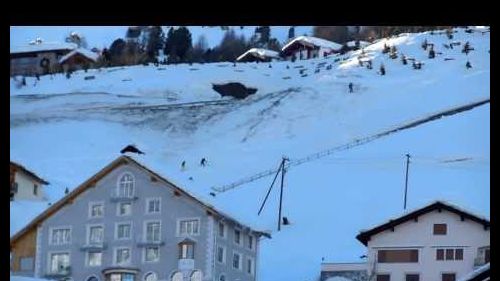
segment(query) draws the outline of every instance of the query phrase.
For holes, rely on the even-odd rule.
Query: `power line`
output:
[[[375,140],[394,133],[421,125],[441,118],[446,116],[450,116],[465,111],[470,110],[478,106],[480,106],[490,102],[489,98],[483,100],[456,107],[442,111],[420,118],[414,120],[370,136],[359,138],[345,144],[322,151],[308,155],[308,156],[291,161],[284,165],[285,170],[291,167],[300,165],[304,163],[313,161],[330,155],[336,152],[342,151],[371,142]],[[220,193],[233,189],[239,186],[279,172],[279,168],[277,169],[270,169],[240,180],[230,184],[219,187],[212,187],[213,191]]]

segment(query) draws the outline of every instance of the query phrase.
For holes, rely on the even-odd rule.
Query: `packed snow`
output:
[[[376,141],[290,168],[286,173],[283,206],[283,212],[292,224],[276,231],[278,199],[277,188],[272,191],[262,214],[257,217],[257,211],[271,182],[272,176],[254,181],[213,197],[211,187],[225,185],[268,169],[277,168],[283,156],[296,159],[447,109],[490,97],[490,33],[467,33],[458,28],[452,41],[469,42],[474,50],[467,55],[461,53],[461,46],[449,50],[441,46],[449,41],[444,34],[405,34],[367,46],[364,50],[366,57],[373,60],[373,70],[358,66],[357,58],[362,51],[305,61],[262,63],[223,63],[159,66],[137,66],[75,72],[69,80],[64,75],[42,76],[39,82],[27,77],[27,86],[18,88],[16,79],[11,79],[11,143],[10,156],[40,174],[52,184],[46,188],[50,203],[62,197],[64,188],[72,189],[119,156],[120,149],[129,144],[134,144],[147,153],[134,158],[209,203],[243,222],[272,233],[273,238],[261,241],[258,280],[315,280],[319,276],[321,260],[333,262],[357,262],[366,249],[354,238],[360,231],[402,212],[406,152],[411,154],[408,203],[410,209],[438,200],[444,200],[488,218],[490,209],[490,125],[488,104],[387,136]],[[222,98],[212,90],[212,83],[235,81],[258,89],[257,93],[241,101]],[[424,63],[422,70],[416,70],[381,53],[384,44],[395,45],[399,51]],[[434,43],[438,55],[432,60],[420,45],[424,39]],[[15,228],[30,218],[19,220],[25,214],[12,211],[11,216],[11,235],[13,219],[21,221]],[[382,62],[387,72],[384,77],[376,73]],[[19,210],[25,202],[13,202],[11,210]],[[204,156],[209,165],[203,168],[198,164]],[[354,84],[354,93],[347,92],[350,81]],[[465,69],[467,59],[474,65],[472,69]],[[471,158],[461,162],[445,162],[460,158]],[[181,161],[187,162],[185,172],[180,169]],[[94,80],[83,80],[88,75],[96,76]],[[307,76],[301,75],[299,69],[306,69]]]

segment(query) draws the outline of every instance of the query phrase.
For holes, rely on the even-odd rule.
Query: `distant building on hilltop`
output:
[[[42,186],[49,184],[33,172],[27,169],[21,165],[17,163],[10,161],[10,200],[34,200],[41,201],[45,200],[44,192]]]
[[[483,276],[487,266],[489,275],[490,250],[490,221],[445,202],[438,201],[425,207],[409,212],[399,217],[360,233],[356,238],[367,247],[367,262],[361,263],[322,263],[321,268],[321,281],[333,280],[340,278],[356,281],[440,281],[469,280],[489,280],[489,276],[485,279],[467,279],[466,276]]]
[[[105,167],[50,207],[12,237],[10,241],[11,259],[11,270],[13,275],[25,275],[60,280],[97,281],[230,281],[235,280],[256,281],[260,240],[263,236],[270,237],[267,233],[254,230],[197,199],[187,192],[128,156],[121,156]]]
[[[320,57],[324,57],[330,54],[337,53],[341,51],[343,45],[320,38],[309,36],[298,36],[290,41],[282,47],[282,55],[288,60],[293,60],[297,59],[301,60]]]
[[[247,51],[238,57],[237,60],[239,62],[256,62],[254,61],[263,62],[269,62],[273,60],[279,60],[280,58],[279,54],[278,52],[266,49],[258,48],[252,48]]]
[[[17,75],[32,76],[58,72],[62,70],[59,61],[61,58],[77,48],[77,44],[71,43],[44,42],[40,39],[37,39],[28,45],[15,47],[10,49],[10,75],[13,76]]]
[[[65,72],[69,71],[73,71],[92,68],[98,60],[99,54],[95,52],[87,50],[88,49],[79,48],[72,51],[59,59],[59,63],[62,67]]]

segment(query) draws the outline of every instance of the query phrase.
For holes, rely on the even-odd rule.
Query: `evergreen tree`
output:
[[[155,26],[151,28],[149,32],[149,36],[146,47],[146,52],[148,57],[150,61],[154,61],[159,54],[159,51],[162,49],[165,42],[165,35],[161,27],[162,26]]]
[[[126,46],[126,42],[123,39],[119,38],[121,39],[117,39],[110,45],[109,52],[109,60],[112,65],[122,65],[123,63],[121,60],[123,52],[124,52]]]
[[[185,61],[185,57],[188,52],[192,47],[192,41],[191,34],[188,28],[184,27],[180,27],[180,28],[176,30],[177,42],[177,55],[181,61]]]
[[[288,35],[288,39],[291,39],[295,37],[295,30],[294,26],[292,26],[289,28]]]
[[[313,31],[313,36],[321,38],[342,44],[350,40],[347,26],[314,26]]]

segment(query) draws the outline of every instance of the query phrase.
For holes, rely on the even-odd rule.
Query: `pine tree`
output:
[[[146,46],[146,52],[149,60],[152,61],[156,61],[156,57],[159,55],[159,51],[162,49],[165,42],[165,35],[161,27],[162,26],[155,26],[150,29],[149,33],[149,37]]]
[[[288,39],[291,39],[295,37],[295,30],[294,26],[292,26],[289,28],[288,35]]]

